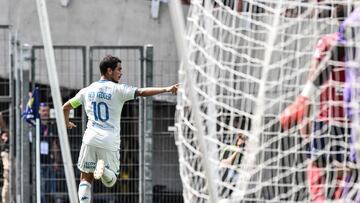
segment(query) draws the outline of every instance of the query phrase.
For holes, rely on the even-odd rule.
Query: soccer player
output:
[[[178,84],[167,87],[160,87],[138,88],[119,83],[122,73],[122,69],[121,60],[115,56],[107,55],[100,63],[101,79],[82,89],[71,99],[63,105],[63,111],[67,128],[71,129],[77,126],[69,120],[69,111],[74,108],[83,105],[88,118],[87,128],[83,137],[81,149],[78,160],[78,169],[81,171],[79,188],[78,192],[80,203],[91,203],[91,185],[94,179],[99,180],[107,187],[112,187],[116,183],[119,172],[120,126],[121,111],[125,102],[136,98],[139,96],[150,96],[168,92],[176,94],[178,89]]]
[[[56,123],[50,119],[50,108],[47,103],[41,102],[39,105],[40,127],[40,150],[41,174],[42,182],[41,186],[42,196],[42,202],[51,202],[56,200],[54,199],[60,199],[60,197],[57,197],[55,193],[59,191],[58,182],[57,183],[56,177],[61,177],[63,174],[62,168],[60,166],[62,163],[60,151],[60,147],[57,130]]]
[[[341,50],[336,48],[337,41],[339,38],[339,32],[334,33],[325,35],[321,37],[317,44],[308,76],[308,81],[300,96],[296,99],[294,103],[287,107],[281,115],[280,120],[282,128],[286,130],[294,124],[300,124],[309,113],[310,107],[310,99],[314,92],[320,87],[320,102],[319,113],[312,124],[313,134],[311,138],[311,158],[307,173],[311,200],[317,202],[323,202],[327,199],[340,199],[342,191],[340,183],[344,177],[343,172],[346,159],[347,150],[346,145],[349,130],[346,126],[347,120],[344,109],[343,102],[343,88],[345,80],[345,67],[341,64],[344,60],[344,54]],[[346,17],[347,12],[347,8],[341,5],[337,5],[335,13],[340,22]],[[328,174],[325,173],[324,169],[330,166],[333,170]],[[309,133],[303,133],[300,131],[302,135],[309,135]]]

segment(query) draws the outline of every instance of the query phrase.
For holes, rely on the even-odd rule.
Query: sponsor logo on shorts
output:
[[[96,167],[96,163],[94,162],[86,162],[83,164],[83,168],[88,169],[95,169]]]

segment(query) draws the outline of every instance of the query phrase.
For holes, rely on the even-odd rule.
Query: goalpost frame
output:
[[[67,131],[65,125],[65,121],[62,109],[62,103],[57,74],[55,59],[54,51],[51,36],[46,3],[44,0],[36,0],[38,14],[41,31],[42,38],[44,45],[45,55],[46,61],[52,96],[54,104],[56,118],[61,150],[63,161],[69,198],[71,203],[78,203],[77,190],[76,186],[72,160],[70,150]]]
[[[189,70],[188,55],[188,48],[186,44],[185,35],[186,37],[184,17],[181,6],[178,0],[169,0],[169,6],[172,24],[174,29],[175,37],[179,59],[181,61],[180,65],[185,71],[186,76],[190,78],[191,88],[189,88],[189,95],[193,103],[192,108],[196,110],[193,112],[200,112],[199,105],[196,94],[193,88],[197,86],[193,82],[191,71]],[[211,156],[203,156],[202,160],[204,167],[205,174],[207,182],[208,193],[210,202],[214,203],[218,203],[218,197],[216,187],[214,180],[215,180],[216,174],[211,168],[211,164],[209,158]],[[197,130],[195,133],[199,143],[199,148],[203,155],[209,154],[206,147],[204,131],[202,124],[202,120],[199,114],[195,113],[193,118],[195,119],[194,124]]]

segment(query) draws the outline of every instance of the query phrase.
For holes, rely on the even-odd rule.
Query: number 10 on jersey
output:
[[[99,120],[103,122],[107,121],[109,118],[109,112],[108,105],[104,102],[92,102],[93,112],[95,121],[99,121]]]

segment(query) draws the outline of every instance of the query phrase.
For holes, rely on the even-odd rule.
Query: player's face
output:
[[[112,71],[111,78],[112,81],[116,83],[118,83],[122,75],[122,70],[121,63],[118,63],[116,68]]]

